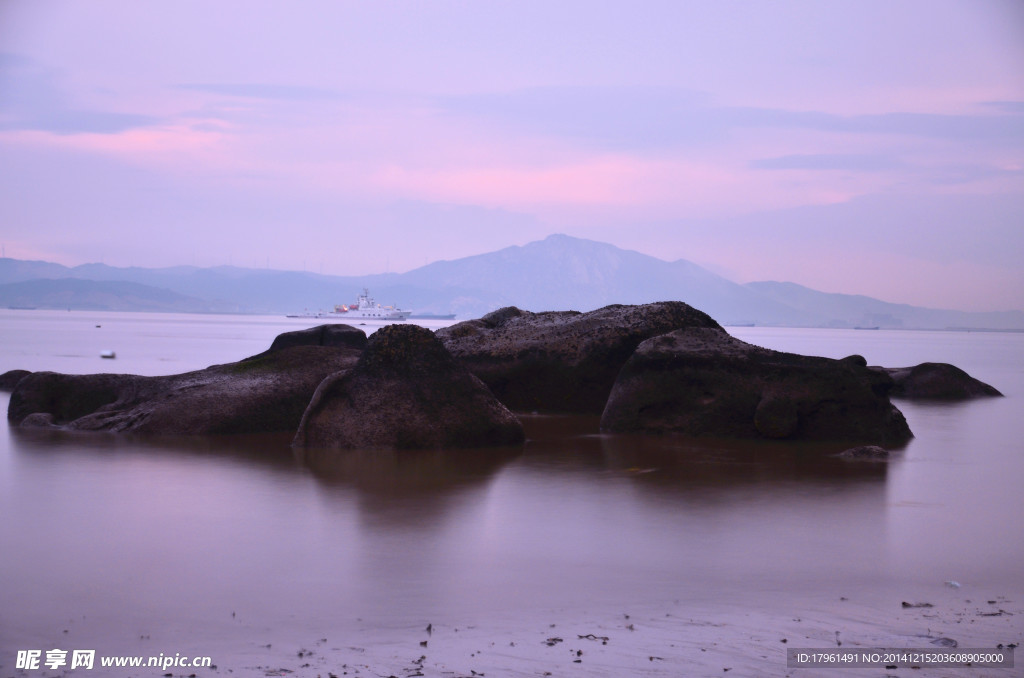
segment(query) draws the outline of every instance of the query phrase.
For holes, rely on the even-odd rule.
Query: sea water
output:
[[[598,435],[596,418],[524,416],[530,440],[520,449],[398,453],[351,452],[312,468],[289,448],[290,435],[158,440],[101,434],[59,435],[9,429],[0,434],[0,669],[11,676],[17,649],[96,646],[105,653],[191,648],[213,656],[256,655],[292,638],[315,638],[355,624],[385,631],[434,623],[526,625],[557,609],[565,616],[673,604],[683,608],[725,605],[782,614],[826,601],[860,599],[881,607],[958,588],[979,599],[1024,599],[1024,408],[1024,334],[759,328],[730,328],[736,337],[763,347],[838,358],[861,353],[872,365],[901,366],[927,361],[952,362],[1006,395],[960,403],[897,402],[917,436],[888,463],[851,463],[830,456],[833,449],[821,446]],[[169,374],[239,359],[265,350],[278,333],[307,326],[310,321],[265,317],[25,311],[0,311],[0,369]],[[114,350],[115,360],[100,359],[102,350]]]

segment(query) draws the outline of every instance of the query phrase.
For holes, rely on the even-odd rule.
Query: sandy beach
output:
[[[835,649],[872,647],[936,649],[938,639],[953,638],[960,648],[989,648],[1021,642],[1023,607],[1008,600],[974,602],[960,592],[936,591],[931,607],[903,608],[902,601],[894,600],[890,611],[844,599],[815,608],[795,607],[790,611],[752,609],[736,606],[697,608],[678,602],[638,610],[584,614],[569,610],[554,610],[530,620],[490,620],[486,623],[455,625],[443,621],[410,628],[379,629],[366,625],[340,637],[312,638],[300,647],[286,645],[253,650],[254,664],[233,667],[232,675],[343,676],[608,676],[852,676],[1015,676],[1020,669],[983,669],[975,667],[932,669],[787,669],[787,647]]]
[[[134,676],[284,676],[328,678],[332,676],[387,677],[456,677],[589,676],[615,678],[623,676],[894,676],[979,677],[1020,675],[1020,668],[792,668],[787,666],[787,648],[839,649],[896,648],[927,650],[947,649],[954,640],[958,649],[1010,649],[1024,637],[1024,605],[1003,596],[988,599],[982,591],[938,585],[924,597],[862,600],[841,598],[817,601],[803,600],[792,605],[690,604],[680,601],[610,610],[553,609],[507,615],[489,613],[477,619],[438,619],[381,626],[370,619],[339,620],[336,624],[311,625],[298,618],[286,628],[271,628],[235,615],[189,635],[193,640],[185,648],[179,628],[173,648],[165,646],[159,632],[141,634],[136,640],[88,638],[102,647],[118,647],[127,654],[212,655],[213,667],[198,669],[96,669],[87,675]],[[76,636],[91,636],[84,619],[53,639],[57,646],[77,645]],[[81,670],[60,672],[3,670],[6,676],[67,676],[85,673]]]

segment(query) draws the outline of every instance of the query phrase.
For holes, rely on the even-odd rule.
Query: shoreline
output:
[[[367,618],[312,624],[294,618],[294,624],[249,622],[242,613],[203,632],[190,626],[190,639],[171,640],[184,629],[153,629],[127,642],[104,643],[93,635],[98,655],[108,654],[104,644],[128,655],[211,656],[214,668],[99,669],[93,675],[130,676],[225,676],[253,678],[268,676],[318,677],[341,676],[412,678],[418,676],[507,678],[525,676],[752,676],[919,676],[966,677],[1019,675],[1018,668],[789,668],[786,661],[787,648],[841,649],[896,648],[935,650],[949,649],[932,641],[952,638],[964,649],[991,648],[1020,642],[1024,631],[1024,606],[1007,596],[978,600],[981,592],[937,586],[924,598],[911,598],[909,608],[891,596],[868,592],[870,600],[840,597],[829,600],[795,600],[787,609],[783,593],[780,600],[689,604],[684,601],[617,607],[604,604],[598,609],[560,609],[436,615],[433,619],[388,618],[388,622]],[[79,671],[17,671],[13,665],[14,652],[7,648],[0,663],[4,676],[74,676]],[[60,647],[79,647],[74,627],[68,632],[55,631],[53,640]]]
[[[999,617],[979,617],[970,604],[904,609],[898,605],[885,621],[878,618],[886,612],[847,601],[836,601],[833,613],[799,607],[787,612],[740,608],[696,609],[678,603],[628,612],[575,614],[564,609],[515,625],[504,622],[462,626],[430,622],[431,632],[420,626],[392,630],[386,639],[376,640],[381,631],[367,627],[342,640],[316,639],[295,651],[268,657],[257,666],[235,667],[232,675],[357,676],[483,676],[498,677],[579,675],[613,678],[624,676],[803,676],[900,675],[931,676],[1014,676],[1018,669],[939,668],[861,669],[800,669],[787,667],[786,652],[789,647],[837,649],[837,639],[843,649],[887,647],[942,650],[930,642],[953,633],[961,648],[980,648],[1020,641],[1022,629],[1019,604]]]

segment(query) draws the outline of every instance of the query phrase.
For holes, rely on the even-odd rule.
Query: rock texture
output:
[[[959,400],[989,396],[1003,396],[997,389],[972,377],[964,371],[950,364],[925,362],[912,367],[892,368],[871,368],[884,373],[893,379],[894,387],[891,393],[893,397],[924,399]]]
[[[451,353],[489,386],[499,400],[514,411],[556,413],[601,413],[620,369],[641,341],[681,328],[722,328],[709,316],[681,302],[660,302],[637,306],[612,305],[587,313],[571,311],[534,313],[511,307],[500,309],[477,320],[465,321],[437,331],[437,335]]]
[[[679,330],[644,341],[621,370],[601,419],[601,430],[613,433],[645,432],[725,437],[851,441],[861,444],[898,445],[913,437],[903,415],[892,405],[886,394],[893,384],[887,375],[863,367],[857,357],[840,360],[796,355],[759,348],[733,338],[720,329],[708,327]]]
[[[274,349],[241,361],[178,375],[153,377],[116,374],[69,375],[47,372],[32,373],[20,381],[12,393],[8,409],[8,421],[21,426],[54,426],[76,430],[128,432],[157,435],[293,432],[318,385],[326,376],[353,367],[361,352],[355,348],[294,343],[285,348]]]
[[[518,444],[524,439],[521,423],[490,391],[484,384],[454,359],[432,332],[417,326],[394,324],[380,329],[370,337],[365,350],[356,365],[345,373],[333,375],[320,385],[303,417],[294,442],[298,447],[355,448],[428,448],[475,447]]]

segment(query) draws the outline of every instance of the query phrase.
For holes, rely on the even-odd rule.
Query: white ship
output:
[[[381,320],[404,321],[411,315],[411,311],[405,311],[393,306],[383,306],[376,303],[374,299],[370,297],[368,289],[364,288],[362,293],[358,298],[357,303],[349,305],[336,305],[332,313],[342,316],[346,319],[365,320]]]

